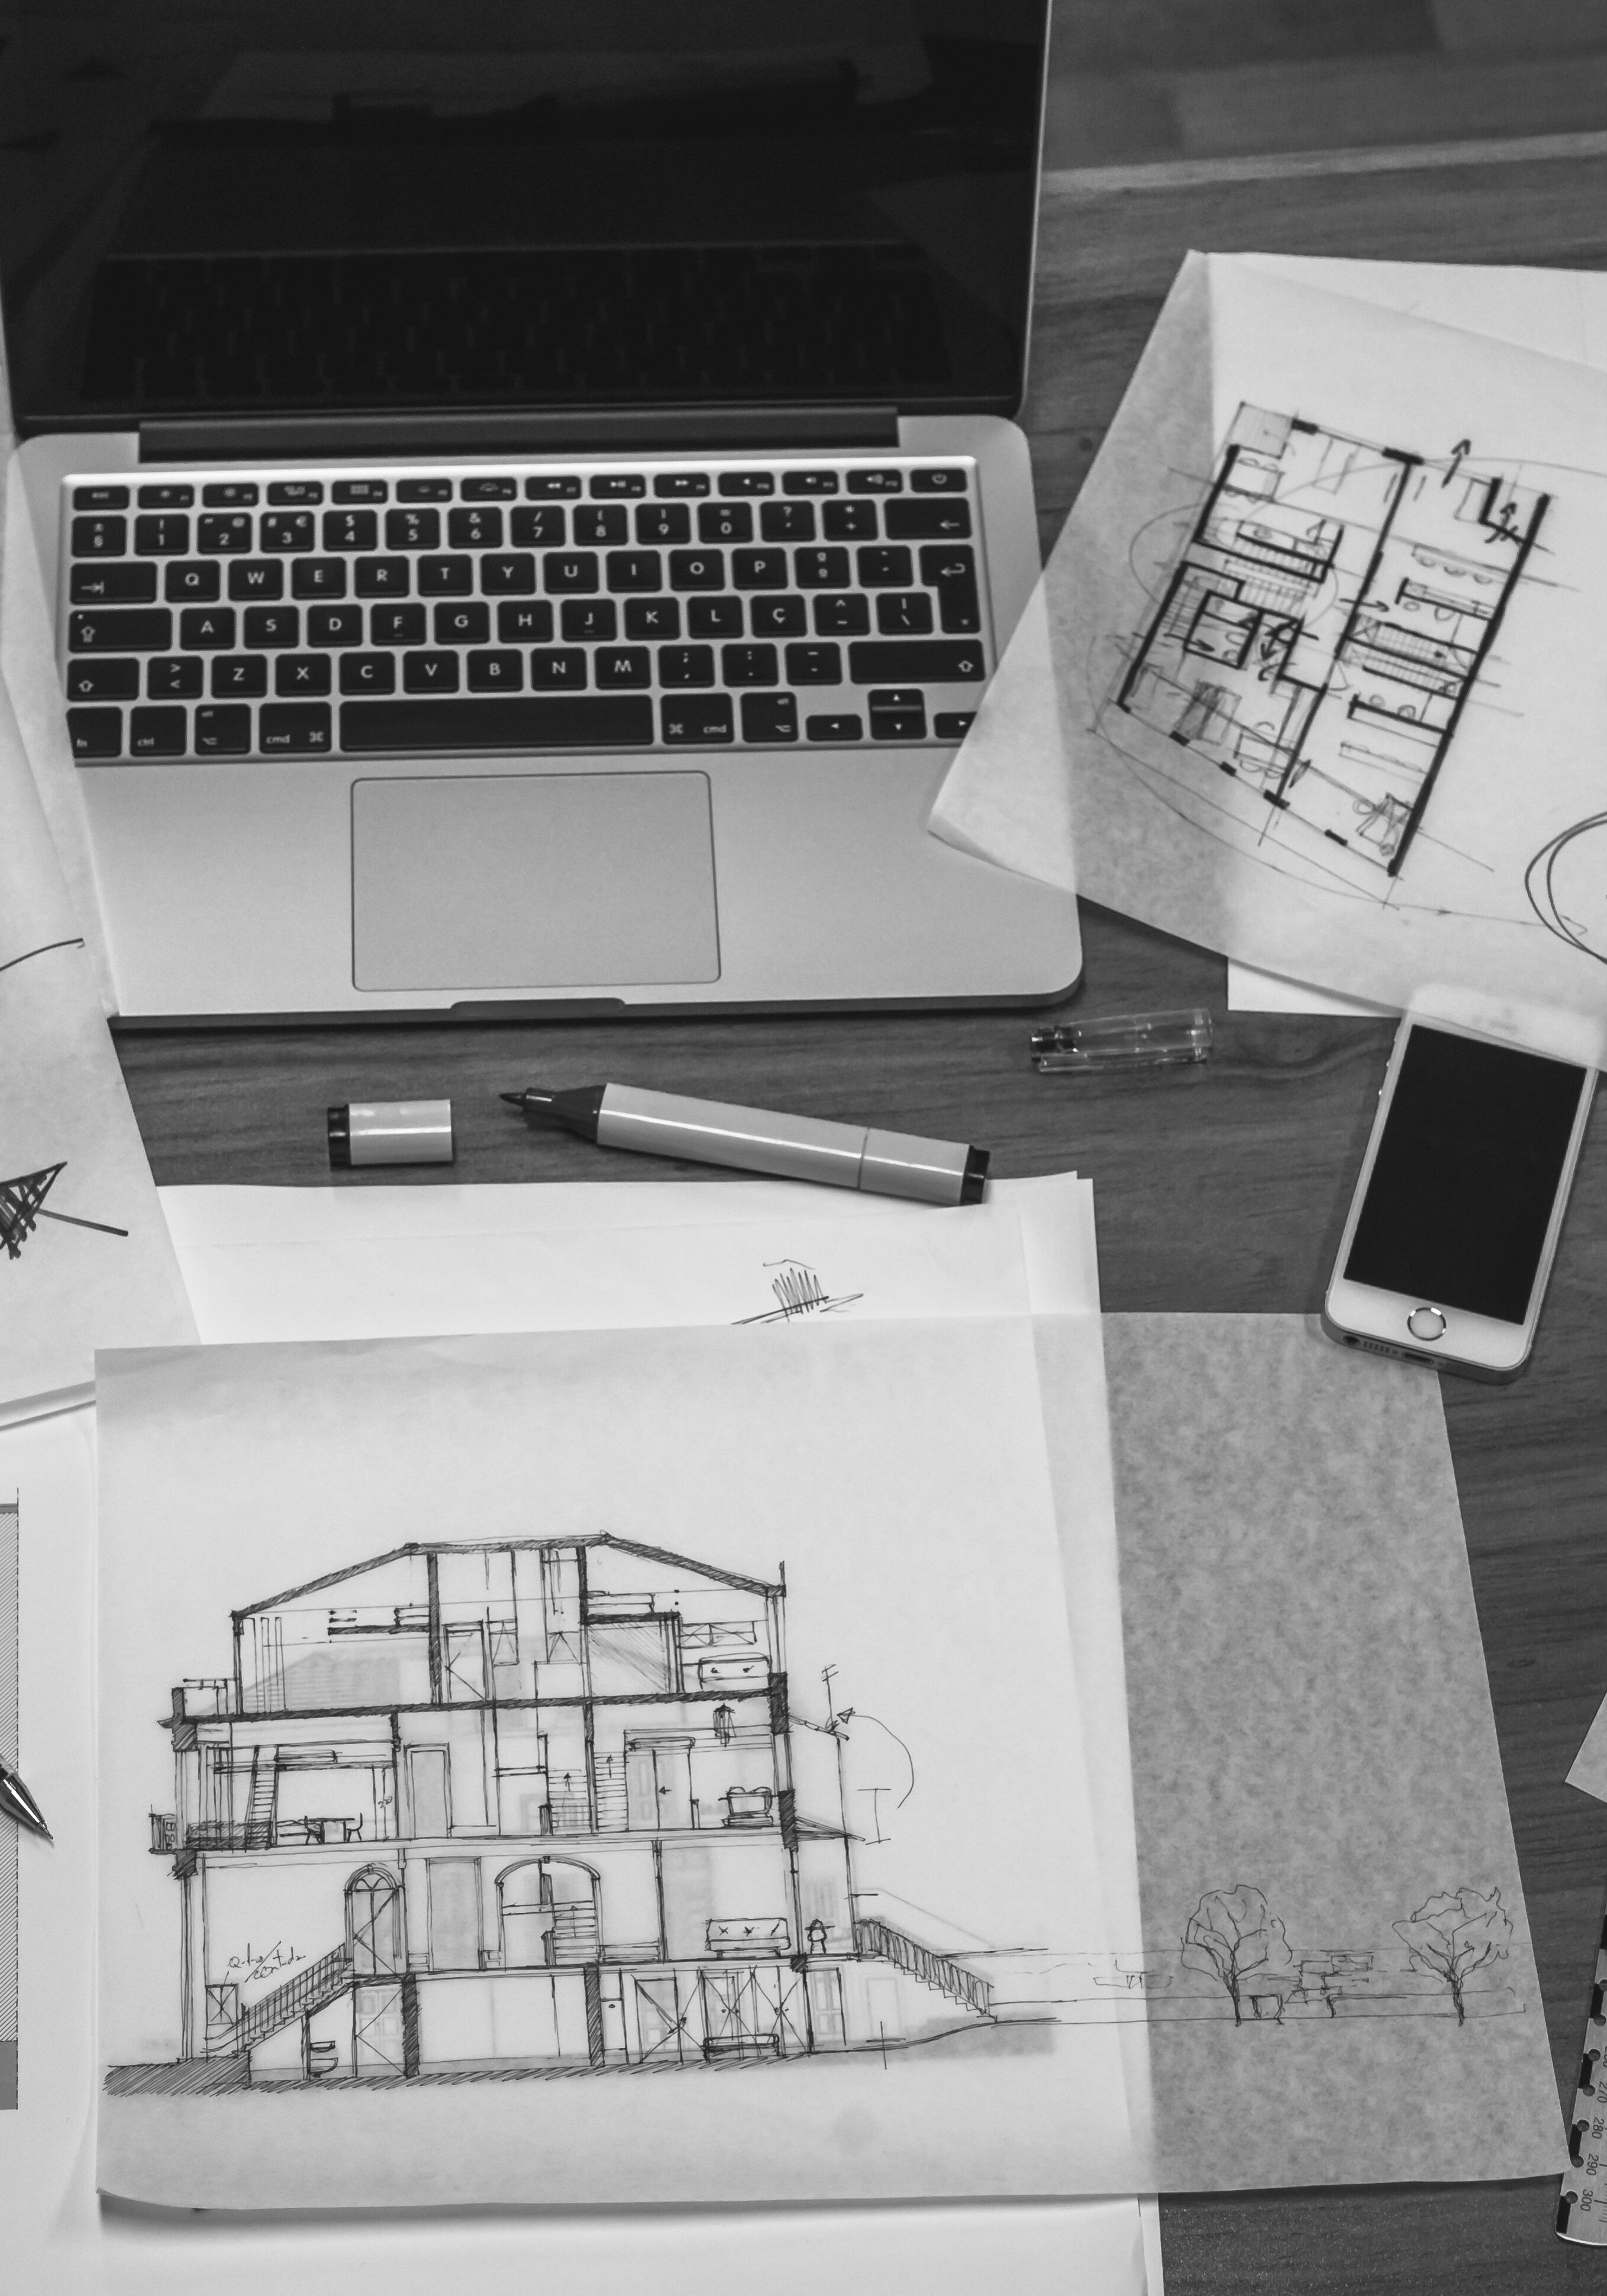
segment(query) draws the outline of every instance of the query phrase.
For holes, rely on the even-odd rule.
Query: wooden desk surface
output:
[[[348,1099],[450,1095],[459,1136],[455,1180],[637,1178],[641,1163],[528,1133],[496,1095],[529,1080],[582,1083],[604,1078],[988,1143],[1000,1177],[1074,1167],[1095,1182],[1104,1302],[1114,1310],[1316,1312],[1384,1068],[1390,1029],[1362,1020],[1229,1016],[1219,958],[1086,909],[1085,1012],[1209,1004],[1218,1048],[1207,1068],[1117,1080],[1038,1078],[1027,1068],[1028,1016],[1010,1013],[410,1029],[225,1030],[124,1037],[122,1062],[158,1181],[326,1184],[324,1108]],[[1607,1250],[1607,1111],[1597,1105],[1532,1366],[1512,1389],[1443,1382],[1505,1774],[1561,2092],[1570,2105],[1607,1872],[1607,1810],[1562,1783],[1607,1683],[1607,1421],[1603,1411]],[[1177,262],[1187,246],[1600,267],[1607,261],[1607,135],[1472,150],[1119,171],[1046,178],[1033,384],[1028,410],[1046,540],[1056,531],[1130,373]],[[1187,2197],[1162,2204],[1168,2296],[1201,2291],[1532,2294],[1600,2278],[1595,2259],[1554,2238],[1554,2184]]]

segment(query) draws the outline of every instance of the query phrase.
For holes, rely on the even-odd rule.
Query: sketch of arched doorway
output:
[[[394,1874],[383,1867],[370,1866],[360,1869],[347,1883],[345,1897],[347,1945],[354,1977],[363,1979],[398,1975],[405,1968],[399,1885]]]
[[[1599,962],[1607,962],[1607,815],[1599,815],[1572,825],[1551,841],[1529,864],[1525,877],[1526,891],[1539,919],[1554,934]]]
[[[521,1861],[502,1871],[496,1882],[502,1964],[504,1968],[563,1967],[596,1964],[601,1958],[600,1880],[592,1869],[573,1860],[545,1857]]]

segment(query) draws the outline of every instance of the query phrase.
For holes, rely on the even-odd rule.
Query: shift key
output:
[[[983,683],[988,676],[984,649],[980,642],[952,642],[912,640],[854,642],[849,648],[850,678],[854,684],[898,685],[948,683]]]
[[[72,612],[69,619],[69,646],[70,652],[167,651],[172,644],[172,613],[168,608],[111,609]]]

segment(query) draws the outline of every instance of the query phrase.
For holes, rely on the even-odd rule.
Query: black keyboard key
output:
[[[660,703],[660,720],[663,742],[671,746],[701,745],[728,743],[734,740],[733,699],[727,694],[712,694],[693,699],[664,699]]]
[[[247,609],[243,619],[243,641],[248,647],[284,648],[298,646],[300,642],[300,611],[295,607],[271,606]]]
[[[887,504],[884,530],[891,540],[963,539],[972,533],[970,504],[963,500],[929,499],[910,499]]]
[[[138,488],[137,499],[141,510],[188,510],[193,506],[195,496],[194,486],[187,483],[165,482],[143,484]]]
[[[331,510],[324,514],[322,528],[323,545],[325,551],[373,551],[378,545],[378,513],[371,509],[349,508]]]
[[[900,493],[904,490],[903,472],[890,468],[864,468],[851,471],[847,474],[846,484],[849,494],[881,496]]]
[[[855,644],[849,648],[850,681],[857,685],[914,682],[981,683],[987,676],[983,649],[980,644],[937,640],[887,640]]]
[[[646,479],[643,473],[618,472],[594,473],[590,481],[589,491],[594,497],[603,498],[634,497],[644,495],[646,490]]]
[[[391,605],[375,605],[369,610],[369,639],[373,645],[422,646],[427,639],[426,609],[421,604],[409,603]]]
[[[282,561],[237,560],[229,566],[228,595],[236,602],[277,600],[283,596],[284,569]]]
[[[489,608],[483,601],[472,600],[468,602],[437,605],[433,611],[433,638],[437,646],[483,644],[489,639]]]
[[[315,546],[316,539],[315,513],[311,510],[265,512],[260,522],[260,546],[263,550],[282,553],[310,552]]]
[[[516,480],[510,476],[482,476],[463,479],[459,485],[460,498],[465,502],[495,502],[510,501],[516,498],[518,490]]]
[[[980,630],[980,614],[974,553],[968,546],[927,546],[919,553],[922,581],[937,591],[940,627],[946,632],[958,634]]]
[[[174,561],[163,570],[163,593],[168,601],[177,603],[197,603],[215,601],[222,594],[222,569],[217,561]]]
[[[920,494],[964,494],[967,485],[967,471],[962,466],[938,466],[914,469],[910,474],[911,491]]]
[[[737,637],[742,635],[744,627],[744,603],[738,597],[714,597],[694,596],[688,601],[687,627],[689,635],[695,637],[722,636]]]
[[[254,506],[259,499],[259,489],[255,482],[235,480],[207,484],[203,488],[202,501],[209,508],[242,508]]]
[[[939,741],[960,741],[963,739],[974,720],[975,712],[939,712],[933,719],[933,733]]]
[[[309,644],[332,646],[361,644],[363,634],[363,610],[356,605],[317,606],[308,610],[307,636]]]
[[[670,586],[678,593],[723,590],[726,583],[724,554],[719,550],[671,550],[668,558]]]
[[[722,649],[722,674],[725,684],[731,686],[773,686],[779,683],[777,651],[773,644],[728,644]]]
[[[480,586],[489,595],[532,594],[536,587],[536,561],[533,553],[517,553],[504,555],[487,555],[480,560]]]
[[[171,513],[145,513],[135,520],[135,548],[140,555],[177,556],[189,550],[191,522],[186,515]]]
[[[129,490],[127,486],[110,484],[91,484],[75,488],[72,507],[78,511],[110,511],[127,510],[129,501]],[[145,499],[142,489],[141,501]]]
[[[440,542],[440,515],[438,510],[396,508],[387,512],[385,519],[385,544],[388,551],[438,549]]]
[[[594,664],[596,685],[601,689],[644,688],[652,683],[650,653],[648,648],[606,645],[598,649]]]
[[[708,474],[701,472],[678,470],[658,473],[653,479],[653,494],[660,498],[672,498],[707,496],[711,484]]]
[[[796,742],[799,734],[796,696],[784,693],[743,695],[741,700],[741,722],[743,741],[751,743]]]
[[[181,706],[135,708],[130,714],[128,747],[131,757],[178,757],[186,754],[189,736],[187,710]]]
[[[65,676],[66,693],[70,701],[117,701],[136,699],[140,691],[140,662],[136,660],[100,660],[91,659],[71,661]]]
[[[245,755],[251,748],[251,709],[248,704],[226,704],[199,707],[194,713],[193,749],[200,755]]]
[[[837,494],[840,483],[835,471],[818,469],[807,469],[783,472],[782,482],[783,494],[797,496],[816,496]]]
[[[665,645],[659,648],[658,663],[660,684],[666,687],[711,687],[715,681],[715,660],[713,649],[710,645]]]
[[[566,554],[549,552],[543,560],[544,587],[550,593],[567,594],[594,592],[598,586],[598,560],[594,553]]]
[[[166,608],[141,609],[94,609],[70,613],[69,619],[69,650],[73,653],[166,651],[172,644],[172,613]]]
[[[584,688],[588,683],[587,658],[584,651],[578,648],[536,648],[529,656],[531,687],[545,690],[572,691]]]
[[[71,569],[70,594],[72,603],[134,603],[154,601],[157,594],[157,569],[153,566],[126,562],[119,564],[79,564]],[[170,578],[174,570],[171,566],[167,570]]]
[[[127,518],[112,515],[74,516],[71,522],[70,543],[71,554],[78,558],[119,557],[127,553],[128,523]],[[118,736],[120,748],[120,725]]]
[[[456,507],[447,513],[447,541],[453,551],[500,549],[504,539],[504,518],[500,508],[482,507]]]
[[[864,730],[861,718],[855,713],[810,716],[806,722],[806,730],[811,741],[838,742],[857,742],[863,739]]]
[[[918,689],[897,689],[870,693],[868,699],[870,732],[873,740],[922,741],[926,738],[925,695]]]
[[[118,708],[90,707],[68,709],[67,715],[70,745],[75,758],[85,759],[118,758],[122,750],[123,712]]]
[[[652,699],[637,694],[584,695],[465,696],[454,700],[348,704],[341,709],[340,738],[348,752],[647,746],[654,738]]]
[[[734,551],[732,560],[734,586],[740,590],[782,589],[787,587],[788,575],[786,552],[780,549],[738,549]]]
[[[932,601],[927,593],[890,591],[881,594],[876,599],[876,627],[881,635],[920,635],[930,633],[934,627]]]
[[[406,595],[411,588],[411,561],[402,556],[359,557],[355,562],[355,594],[360,597],[376,597],[389,595]]]
[[[750,504],[745,502],[717,501],[699,504],[697,523],[700,541],[710,543],[747,543],[753,537],[753,515]]]
[[[566,599],[561,608],[560,621],[562,636],[567,642],[611,640],[617,634],[617,610],[612,600]]]
[[[467,660],[467,684],[471,692],[517,692],[522,688],[524,659],[519,651],[509,649],[470,652]]]
[[[450,501],[453,492],[452,480],[443,478],[422,478],[399,480],[397,485],[396,498],[399,504],[419,504]]]
[[[634,639],[676,639],[681,635],[680,603],[672,598],[660,597],[649,599],[628,598],[624,606],[624,626],[626,636]]]
[[[875,501],[845,501],[825,504],[823,512],[823,531],[829,540],[861,540],[876,538],[879,531],[879,512]]]
[[[357,479],[334,482],[332,488],[332,500],[337,504],[361,504],[383,503],[389,499],[389,488],[388,480],[377,479]]]
[[[511,515],[511,539],[516,545],[562,548],[568,539],[566,512],[558,504],[544,504],[538,507],[516,509]]]
[[[629,513],[624,506],[617,504],[581,505],[573,513],[573,539],[577,545],[607,545],[626,543],[629,535]]]
[[[269,504],[283,507],[321,504],[324,500],[325,488],[320,480],[303,480],[269,483],[266,491],[266,499]]]
[[[240,655],[218,655],[211,662],[210,690],[215,698],[235,698],[261,695],[266,693],[268,664],[263,658]]]
[[[204,682],[204,664],[198,657],[168,657],[151,660],[146,668],[146,695],[152,699],[195,699],[202,693]]]
[[[842,588],[850,580],[849,553],[844,548],[816,546],[798,548],[794,554],[797,585],[803,588],[834,590]]]
[[[654,550],[610,551],[605,559],[607,586],[611,592],[618,594],[655,592],[662,587],[662,566],[660,554]]]
[[[326,702],[274,702],[265,704],[259,713],[258,747],[264,755],[291,754],[329,754],[332,749],[332,710]]]
[[[547,644],[553,636],[553,618],[552,605],[545,601],[525,603],[504,603],[499,605],[497,614],[497,637],[502,644]]]
[[[405,653],[402,658],[404,691],[412,693],[452,693],[456,692],[460,682],[459,661],[455,652],[445,651],[427,651]]]
[[[867,632],[870,626],[869,602],[862,594],[853,593],[845,594],[824,594],[817,596],[814,603],[815,628],[817,634],[824,636],[853,636]]]
[[[347,570],[345,562],[337,558],[297,559],[291,565],[291,590],[294,596],[301,599],[345,597],[347,586]]]
[[[760,534],[767,542],[806,543],[815,541],[816,533],[815,509],[810,502],[766,502],[760,510]]]
[[[673,544],[688,542],[691,537],[691,521],[689,508],[682,503],[652,503],[638,505],[635,512],[635,530],[637,541],[645,544]]]
[[[340,655],[339,668],[340,692],[344,694],[381,694],[394,692],[396,682],[396,658],[389,653],[365,652]]]
[[[860,547],[857,554],[858,579],[865,587],[906,587],[914,581],[914,564],[911,552],[906,546]]]
[[[791,685],[818,685],[836,686],[842,683],[841,649],[834,644],[794,644],[787,645],[784,651],[787,679]]]
[[[199,607],[184,610],[180,616],[180,645],[190,651],[214,651],[233,649],[236,644],[237,618],[234,609],[226,607]]]
[[[536,500],[579,497],[582,490],[579,477],[569,474],[543,474],[526,477],[523,489],[528,499]]]
[[[800,635],[808,630],[808,603],[801,596],[788,595],[780,597],[764,596],[754,598],[750,609],[751,629],[756,636],[781,636]]]
[[[227,514],[201,515],[197,528],[197,546],[200,552],[215,554],[248,554],[253,546],[255,521],[250,513],[237,512]]]
[[[280,655],[275,661],[275,693],[285,697],[311,697],[329,693],[332,685],[332,664],[327,655]]]
[[[775,492],[775,481],[773,474],[767,471],[739,470],[722,473],[718,481],[718,493],[725,497],[770,496]]]

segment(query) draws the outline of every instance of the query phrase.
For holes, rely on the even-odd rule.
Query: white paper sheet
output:
[[[112,2071],[98,2115],[102,2189],[177,2206],[413,2205],[449,2201],[767,2201],[1104,2191],[1134,2182],[1114,2029],[1063,2021],[1046,1980],[1058,1950],[1105,1951],[1103,1887],[1088,1804],[1029,1324],[997,1320],[819,1324],[808,1334],[711,1329],[120,1353],[99,1360],[102,1651],[101,2053]],[[692,2036],[752,2035],[727,2074],[661,2030],[665,1951],[692,1992],[676,2009]],[[219,2088],[201,2020],[248,2036],[253,2087]],[[180,1860],[152,1857],[147,1810],[161,1807],[177,1748]],[[766,1778],[799,1797],[791,1896]],[[655,1663],[635,1622],[651,1596],[677,1654]],[[561,1700],[578,1667],[587,1721],[583,1768]],[[534,1693],[544,1728],[533,1784],[515,1723]],[[176,1682],[198,1734],[148,1724]],[[791,1734],[777,1741],[766,1683],[786,1669]],[[598,1800],[584,1826],[560,1823],[580,1775]],[[425,1641],[447,1691],[418,1706]],[[314,2096],[323,2070],[366,2077]],[[809,1990],[793,1961],[808,1916]],[[525,1938],[526,1905],[558,1949]],[[832,1830],[853,1804],[852,1850]]]

